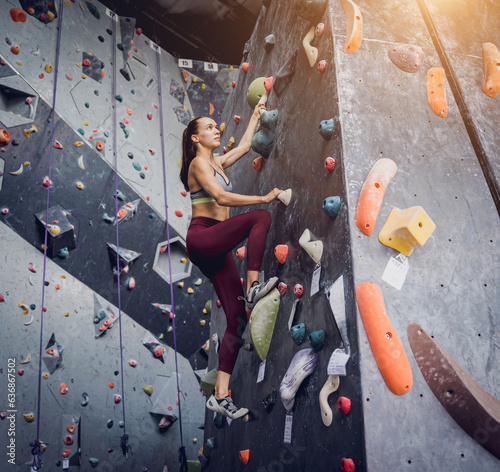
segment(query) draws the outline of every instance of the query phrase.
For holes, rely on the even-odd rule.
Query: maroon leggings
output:
[[[227,322],[227,326],[219,351],[219,370],[226,373],[231,374],[242,340],[241,336],[247,323],[244,302],[241,298],[244,294],[239,273],[231,251],[244,240],[248,237],[247,250],[247,270],[259,271],[263,258],[267,235],[271,221],[270,213],[266,210],[255,210],[221,221],[205,217],[197,217],[192,219],[187,233],[186,242],[187,252],[190,259],[212,283],[224,310]]]

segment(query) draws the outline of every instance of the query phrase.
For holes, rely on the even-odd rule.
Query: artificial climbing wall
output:
[[[56,2],[55,9],[46,2],[6,1],[1,3],[0,128],[4,129],[0,165],[1,248],[2,266],[0,310],[5,323],[1,339],[2,411],[7,411],[7,359],[14,359],[16,370],[24,369],[24,375],[16,374],[16,438],[14,463],[20,467],[30,459],[30,447],[40,422],[40,439],[54,446],[43,457],[50,469],[63,459],[66,415],[79,420],[78,444],[83,452],[78,461],[71,455],[70,467],[81,464],[82,471],[93,465],[103,470],[174,467],[181,438],[176,399],[176,383],[171,312],[175,312],[181,391],[185,409],[183,427],[188,459],[196,459],[198,429],[203,421],[203,401],[194,372],[206,368],[206,352],[200,349],[209,336],[209,314],[202,311],[211,294],[211,285],[186,258],[184,239],[190,217],[190,205],[179,180],[180,144],[182,130],[194,115],[220,115],[236,71],[226,65],[183,60],[182,64],[143,35],[134,19],[114,16],[97,2]],[[120,451],[121,421],[125,421],[134,455],[126,462]],[[38,393],[39,347],[43,346],[41,369],[49,374]],[[15,8],[34,9],[22,22],[9,11]],[[43,259],[44,224],[48,222],[47,261]],[[11,421],[0,421],[3,445]],[[36,419],[29,425],[21,415],[33,411]],[[172,278],[169,272],[167,241],[171,242]],[[55,347],[60,353],[60,361],[46,356]],[[164,192],[168,200],[168,229],[167,233]],[[57,64],[57,81],[54,116],[52,112]],[[61,383],[68,384],[68,394],[59,393]],[[144,392],[144,384],[153,386],[152,396]],[[46,310],[43,331],[41,325],[42,303]],[[124,325],[122,334],[117,322],[120,311]],[[122,395],[124,403],[115,403],[114,393]],[[113,52],[116,56],[116,81],[113,70]],[[32,361],[20,365],[29,352]],[[170,281],[174,286],[174,300],[170,295]],[[137,368],[128,365],[130,358],[137,362]],[[113,122],[116,103],[116,135]],[[163,107],[163,128],[159,116]],[[116,256],[119,247],[119,269]]]
[[[282,298],[262,381],[258,381],[260,360],[255,352],[240,351],[232,384],[234,398],[254,412],[253,421],[220,426],[207,411],[205,441],[209,440],[210,470],[240,470],[239,451],[250,449],[250,470],[340,470],[341,458],[351,458],[357,470],[497,470],[500,460],[482,446],[499,434],[494,422],[478,420],[478,409],[460,404],[456,416],[469,425],[469,436],[442,407],[423,377],[409,344],[408,325],[416,323],[448,352],[489,394],[500,397],[496,366],[499,360],[498,271],[500,248],[498,241],[499,219],[497,209],[498,153],[493,128],[499,119],[498,100],[481,92],[483,78],[482,43],[500,44],[494,2],[395,1],[358,1],[356,11],[352,2],[329,1],[320,19],[310,22],[300,17],[294,2],[266,2],[242,60],[250,65],[246,74],[241,70],[223,116],[226,126],[222,142],[241,137],[246,122],[234,123],[233,114],[248,118],[247,88],[256,77],[281,75],[295,49],[298,53],[294,75],[279,95],[272,90],[266,108],[280,112],[272,152],[258,173],[251,165],[258,154],[253,152],[228,171],[241,194],[265,194],[274,187],[294,190],[289,207],[278,203],[268,206],[273,219],[264,267],[265,276],[278,275],[289,287]],[[355,289],[364,281],[379,285],[392,329],[378,334],[389,340],[397,333],[409,364],[400,372],[411,379],[403,395],[394,395],[382,377],[356,304]],[[297,282],[306,288],[293,323],[304,322],[308,332],[324,328],[327,337],[315,371],[298,389],[290,428],[280,396],[270,413],[261,401],[279,387],[295,352],[310,345],[295,346],[286,327],[295,297],[291,290]],[[331,427],[322,424],[318,396],[327,376],[326,366],[333,349],[343,346],[324,293],[341,273],[345,279],[345,306],[351,351],[346,376],[340,377],[340,388],[328,398],[334,413]],[[393,208],[404,209],[420,205],[436,226],[426,243],[407,258],[378,241],[378,235]],[[394,161],[398,169],[387,189],[371,237],[361,232],[356,223],[357,205],[363,183],[373,165],[383,157]],[[454,409],[454,396],[462,393],[461,387],[434,357],[436,350],[425,350],[429,366],[442,401]],[[306,227],[324,244],[319,294],[309,295],[314,263],[297,242]],[[434,67],[445,68],[447,117],[437,115],[427,100],[427,72]],[[390,60],[388,52],[409,45],[421,47],[424,54],[412,73],[403,71]],[[309,29],[320,21],[326,25],[323,37],[312,40],[319,55],[311,68],[301,43]],[[332,223],[321,210],[322,201],[329,196],[340,196],[341,210]],[[333,117],[336,123],[333,138],[325,142],[318,132],[319,121]],[[362,40],[354,53],[348,53],[348,38],[363,20]],[[287,261],[281,266],[272,254],[277,243],[290,246]],[[340,395],[352,398],[350,415],[342,417],[335,404]],[[221,336],[225,324],[220,309],[211,328]],[[328,155],[337,159],[332,175],[322,165]],[[275,34],[275,48],[265,49],[265,37]],[[316,68],[321,59],[327,62],[323,75]],[[217,367],[216,356],[212,354],[208,368]]]

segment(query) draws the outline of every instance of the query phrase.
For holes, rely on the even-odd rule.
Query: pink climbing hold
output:
[[[226,154],[228,152],[228,148],[225,146],[223,146],[223,154]]]
[[[187,192],[184,190],[183,190],[180,192],[183,197],[186,197],[187,196]]]
[[[323,60],[319,61],[317,68],[318,71],[323,74],[325,72],[327,64],[326,60]]]
[[[183,216],[183,212],[180,210],[175,210],[175,214],[177,217],[181,217]]]
[[[131,290],[135,288],[136,284],[135,278],[131,277],[129,280],[128,285],[128,289]]]
[[[158,358],[162,357],[163,353],[162,347],[161,346],[157,346],[154,350],[154,355],[157,359]]]
[[[57,140],[54,140],[54,147],[58,149],[63,149],[63,145]]]
[[[219,309],[221,307],[221,303],[219,299],[216,301],[216,304]]]
[[[153,116],[152,113],[148,113],[147,116],[148,119],[151,120],[152,120]]]
[[[156,154],[156,150],[153,148],[149,148],[148,150],[150,154],[151,155],[152,155]]]
[[[48,188],[52,186],[52,182],[47,175],[43,178],[42,185],[47,188]]]
[[[73,77],[71,73],[66,73],[65,76],[67,80],[72,81],[73,79]]]
[[[300,284],[296,284],[294,287],[294,293],[296,297],[300,299],[302,297],[303,293],[303,286]]]
[[[119,394],[114,394],[114,403],[117,404],[121,402],[122,398],[123,397]]]
[[[243,261],[245,257],[246,252],[246,248],[245,246],[241,246],[236,252],[236,257],[237,257],[239,261]]]
[[[254,168],[256,171],[260,171],[262,167],[263,162],[263,158],[264,157],[260,156],[253,160],[252,164]]]
[[[327,157],[324,164],[325,166],[325,167],[329,173],[332,173],[335,167],[335,163],[336,163],[335,159],[331,157]]]
[[[36,270],[33,263],[29,263],[28,266],[28,268],[31,272],[36,273]]]
[[[2,212],[3,215],[7,215],[9,213],[9,209],[7,208],[3,208],[1,212]]]
[[[5,302],[5,298],[4,298],[3,294],[0,294],[0,303],[1,303]]]
[[[25,103],[29,105],[30,104],[33,102],[33,97],[29,96],[31,97],[27,97],[25,101]]]
[[[337,405],[341,413],[345,416],[350,412],[351,406],[351,401],[348,397],[340,396],[337,401]]]
[[[247,74],[250,64],[248,62],[244,62],[241,67],[241,68],[245,74],[246,72]]]
[[[137,365],[137,361],[133,359],[130,359],[129,361],[129,365],[132,367],[136,367]]]
[[[82,66],[90,66],[91,64],[89,60],[87,59],[85,59],[82,64],[84,65]]]
[[[355,466],[353,460],[349,458],[343,458],[342,457],[340,467],[341,465],[341,470],[345,472],[354,472],[355,470]]]
[[[239,123],[241,119],[241,116],[237,115],[234,115],[234,120],[236,124],[240,124]]]
[[[18,373],[19,376],[23,376],[25,372],[24,369],[19,369],[17,373]]]
[[[325,26],[324,23],[318,23],[318,24],[315,29],[315,36],[319,38],[321,37],[324,31]]]
[[[284,296],[286,294],[287,290],[287,284],[283,283],[285,282],[280,282],[278,285],[278,291],[280,292],[281,296]]]

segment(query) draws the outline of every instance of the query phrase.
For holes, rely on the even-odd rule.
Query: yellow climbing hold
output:
[[[197,82],[198,78],[197,80],[197,77],[193,77],[193,82]]]
[[[66,6],[70,6],[70,1],[68,0],[66,0],[65,3]]]
[[[68,312],[64,313],[65,318],[66,317],[69,317],[71,315],[69,314],[71,313]]]
[[[66,275],[61,275],[62,280],[63,279],[66,279],[67,278]]]
[[[184,286],[184,281],[182,281],[178,283],[178,287],[181,288],[185,287]]]
[[[83,141],[76,141],[74,144],[75,147],[79,147],[83,146],[84,142],[83,144]]]
[[[188,286],[187,293],[190,294],[194,293],[194,292],[193,288],[189,287]]]
[[[411,255],[415,247],[424,245],[437,226],[421,206],[416,206],[403,210],[395,208],[391,211],[388,219],[379,234],[379,240],[382,244],[395,249],[408,257]]]
[[[181,263],[186,263],[187,261],[187,257],[186,259],[185,257],[181,259]]]
[[[182,107],[184,108],[182,109],[187,110],[187,107],[185,106]]]
[[[228,144],[228,148],[230,151],[233,147],[235,143],[235,138],[233,136],[229,139]]]
[[[21,61],[16,61],[16,63],[18,66],[22,66],[23,64],[23,62]]]
[[[86,126],[89,126],[89,123],[87,122],[82,123]]]
[[[80,181],[77,181],[76,183],[76,187],[81,190],[85,189],[84,188],[84,184]]]
[[[48,11],[47,14],[47,18],[49,22],[53,21],[55,18],[55,14],[50,11]]]
[[[49,376],[48,372],[44,372],[43,371],[42,376],[44,379],[48,379],[49,377]]]
[[[34,421],[35,417],[33,412],[28,412],[30,413],[23,414],[23,417],[26,422],[30,423]]]
[[[59,234],[61,230],[59,226],[57,225],[51,225],[49,230],[51,234],[55,235]]]
[[[203,318],[201,321],[200,319],[200,325],[203,326],[207,323],[206,322]]]
[[[53,65],[51,64],[47,64],[45,68],[45,72],[50,73],[53,71]]]
[[[147,395],[151,396],[153,392],[153,386],[148,384],[144,384],[143,386],[143,390]]]
[[[233,70],[233,66],[232,65],[228,68],[231,70]]]
[[[81,74],[81,78],[84,79],[88,78],[87,77],[85,74]]]
[[[205,89],[206,87],[207,86],[203,83],[201,86],[202,89]]]
[[[220,126],[219,130],[220,132],[221,137],[223,133],[225,128],[225,122],[223,122]]]
[[[30,166],[31,164],[31,162],[30,161],[26,161],[25,163],[24,161],[24,166]]]

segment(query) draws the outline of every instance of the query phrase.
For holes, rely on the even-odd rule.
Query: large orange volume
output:
[[[387,315],[382,292],[377,284],[370,282],[358,284],[356,291],[356,297],[361,317],[363,321],[374,357],[381,373],[389,389],[396,395],[404,395],[412,389],[413,378],[410,364],[400,338],[394,329]]]
[[[372,168],[367,176],[361,189],[360,195],[358,200],[356,216],[356,223],[361,232],[369,236],[372,234],[385,193],[387,187],[397,171],[397,165],[392,159],[384,158],[377,161]]]

